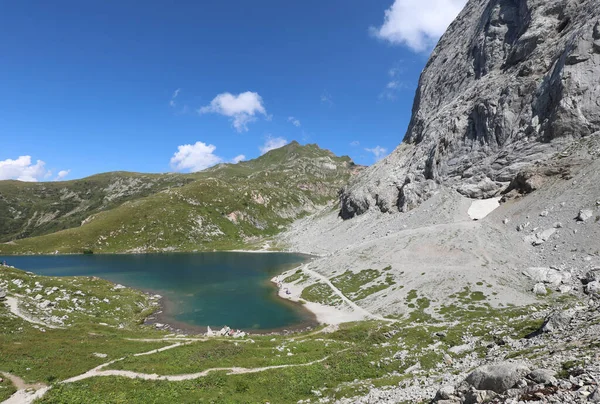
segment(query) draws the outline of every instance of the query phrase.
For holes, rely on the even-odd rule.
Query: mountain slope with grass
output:
[[[113,172],[93,176],[78,180],[59,182],[40,182],[0,181],[0,242],[42,235],[78,226],[89,216],[100,211],[109,210],[127,201],[147,196],[170,187],[179,187],[194,180],[194,175],[170,174],[160,175],[119,172]]]
[[[339,157],[314,145],[303,145],[293,142],[288,145],[269,152],[257,159],[236,164],[222,164],[196,174],[176,174],[156,175],[111,173],[71,182],[33,185],[14,182],[0,183],[0,188],[4,204],[1,211],[5,217],[12,215],[12,232],[5,231],[4,243],[0,245],[0,254],[39,253],[126,252],[181,251],[244,248],[252,247],[266,238],[277,234],[295,219],[314,212],[334,201],[339,190],[358,168],[348,157]],[[15,235],[28,234],[29,229],[39,236],[20,239]],[[26,207],[19,207],[19,201],[25,201]],[[36,227],[42,216],[45,222]],[[70,205],[70,201],[77,201],[78,205]],[[42,234],[51,230],[60,230],[47,234]]]

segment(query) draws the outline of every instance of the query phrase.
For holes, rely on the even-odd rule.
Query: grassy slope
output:
[[[65,294],[76,296],[80,290],[83,296],[78,304],[84,310],[73,310],[73,302],[54,308],[51,314],[58,316],[67,311],[71,317],[64,329],[51,329],[33,325],[11,315],[4,305],[0,304],[0,371],[8,371],[30,382],[45,382],[54,386],[40,402],[57,403],[97,403],[246,402],[295,402],[319,397],[340,398],[366,392],[373,386],[395,385],[413,379],[415,371],[403,372],[418,363],[421,374],[438,375],[440,381],[453,367],[444,362],[444,355],[449,355],[458,364],[463,357],[474,354],[484,358],[492,340],[503,337],[520,338],[540,326],[540,320],[531,320],[531,308],[492,309],[483,298],[466,292],[455,297],[456,302],[447,306],[441,322],[421,313],[428,304],[415,292],[409,298],[420,303],[412,314],[396,323],[366,322],[346,324],[332,334],[306,333],[290,335],[253,335],[242,340],[213,339],[197,342],[152,355],[134,357],[132,353],[148,351],[172,342],[141,342],[129,338],[161,338],[165,333],[138,325],[145,308],[152,308],[151,300],[143,293],[128,289],[115,289],[111,283],[93,278],[58,278],[38,276],[13,269],[3,269],[0,273],[0,286],[6,288],[10,295],[23,294],[23,310],[39,317],[30,298],[41,291],[50,300]],[[228,375],[224,372],[212,372],[206,377],[180,382],[134,380],[116,377],[97,377],[66,385],[57,384],[62,380],[82,373],[102,363],[122,357],[126,359],[111,364],[109,368],[167,375],[193,373],[214,367],[232,366],[250,368],[284,364],[296,365],[324,359],[309,366],[283,368],[248,374]],[[449,348],[476,340],[472,352],[453,353]],[[517,359],[529,352],[506,352]],[[109,299],[108,307],[96,310],[103,299]],[[99,358],[94,353],[105,353],[107,358]],[[122,328],[109,326],[122,323]],[[55,286],[57,291],[46,295]],[[435,334],[444,330],[443,337]]]
[[[0,241],[4,241],[46,234],[80,225],[83,220],[95,213],[116,207],[125,201],[147,196],[163,189],[180,186],[193,180],[195,176],[176,174],[143,174],[123,172],[112,172],[93,176],[79,180],[56,182],[35,183],[14,181],[0,181]]]
[[[40,382],[49,383],[77,375],[111,359],[168,345],[162,342],[144,342],[130,341],[125,338],[138,338],[159,337],[165,334],[139,324],[145,315],[151,312],[154,306],[146,294],[132,289],[115,289],[112,283],[97,278],[83,277],[62,278],[38,276],[14,269],[2,267],[0,271],[0,286],[12,295],[19,294],[21,301],[21,309],[29,315],[39,319],[50,316],[61,317],[67,315],[64,327],[52,329],[27,322],[12,315],[4,304],[0,304],[0,370],[22,377],[26,382]],[[40,304],[32,298],[41,293],[45,299],[56,302],[56,306],[44,311],[35,307]],[[94,353],[107,354],[106,358],[97,357]],[[58,288],[47,296],[53,287]],[[70,297],[63,301],[65,295]]]
[[[100,252],[155,251],[175,250],[184,251],[239,248],[251,246],[255,240],[273,235],[297,218],[334,199],[339,188],[347,181],[354,166],[347,157],[338,157],[313,145],[302,146],[293,143],[285,147],[272,151],[257,159],[233,165],[224,164],[194,175],[194,179],[187,184],[128,201],[115,208],[95,214],[92,220],[80,227],[71,228],[47,235],[0,244],[0,253],[6,254],[21,253],[76,253],[88,250]]]

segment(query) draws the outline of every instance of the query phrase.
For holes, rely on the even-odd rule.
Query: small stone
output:
[[[543,211],[539,214],[541,217],[546,217],[550,214],[549,213],[547,210],[545,210]]]
[[[584,209],[586,210],[580,210],[580,211],[576,219],[577,221],[584,222],[590,219],[593,215],[593,211],[588,209]]]
[[[554,228],[557,229],[563,228],[563,224],[561,222],[557,222],[555,223],[554,224]]]
[[[537,283],[533,288],[534,295],[535,294],[539,296],[547,295],[547,290],[543,283]]]

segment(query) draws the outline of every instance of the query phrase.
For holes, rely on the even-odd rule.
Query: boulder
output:
[[[594,268],[586,273],[584,280],[588,283],[596,281],[600,281],[600,268]]]
[[[538,295],[539,296],[547,295],[547,290],[543,283],[536,283],[538,284],[534,285],[533,290],[534,294]]]
[[[556,376],[556,372],[552,370],[546,369],[536,369],[527,375],[527,378],[538,384],[553,384],[557,382]]]
[[[491,400],[496,396],[496,393],[492,391],[480,390],[469,390],[465,395],[463,404],[477,404],[489,402]]]
[[[592,403],[600,403],[600,388],[596,388],[588,397],[588,401]]]
[[[474,370],[465,380],[477,390],[489,390],[498,393],[502,393],[514,386],[517,382],[530,372],[530,369],[524,364],[520,362],[505,362],[501,363],[482,366]]]
[[[574,310],[567,310],[565,311],[552,313],[551,315],[547,317],[545,321],[540,330],[543,333],[550,333],[567,329],[572,321],[574,314]]]
[[[7,294],[5,290],[0,288],[0,300],[5,299]]]
[[[557,286],[564,282],[568,281],[571,277],[571,273],[562,273],[555,269],[544,267],[530,267],[523,271],[524,275],[537,282],[541,282],[551,284]]]
[[[586,285],[584,290],[586,294],[591,295],[595,295],[600,296],[600,281],[593,281],[595,282],[591,282]]]
[[[581,222],[585,222],[591,218],[592,218],[593,214],[593,211],[588,209],[584,209],[586,210],[580,210],[580,211],[576,219],[576,220]]]
[[[447,385],[440,387],[436,394],[436,400],[449,400],[455,393],[455,387],[451,385]]]

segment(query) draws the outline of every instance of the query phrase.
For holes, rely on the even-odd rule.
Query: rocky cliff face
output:
[[[341,193],[341,216],[346,219],[363,213],[370,209],[378,209],[383,212],[408,211],[433,195],[442,186],[448,186],[471,198],[487,198],[505,191],[519,174],[561,151],[578,138],[600,134],[600,3],[596,0],[470,0],[436,47],[421,76],[414,103],[412,119],[402,144],[388,157],[360,174]]]

